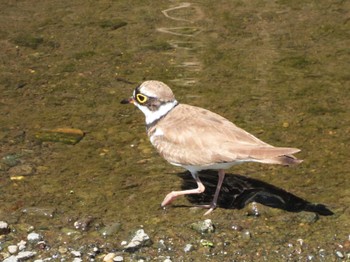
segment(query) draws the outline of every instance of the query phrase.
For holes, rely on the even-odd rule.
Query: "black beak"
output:
[[[133,104],[134,102],[134,101],[133,97],[129,97],[131,98],[127,98],[120,101],[121,104]]]

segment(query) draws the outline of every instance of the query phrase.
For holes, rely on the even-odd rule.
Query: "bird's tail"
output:
[[[299,152],[300,150],[301,149],[293,148],[292,148],[270,147],[272,148],[266,148],[265,150],[269,151],[270,152],[266,152],[266,156],[270,154],[270,157],[262,158],[260,158],[257,162],[269,164],[278,164],[288,166],[300,164],[303,160],[298,159],[292,154]]]

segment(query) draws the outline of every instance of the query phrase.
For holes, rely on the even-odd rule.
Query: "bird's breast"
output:
[[[150,131],[149,137],[150,141],[152,144],[152,145],[156,147],[156,146],[155,142],[157,138],[161,137],[165,134],[164,133],[161,128],[155,128],[154,131],[153,129],[151,133]]]

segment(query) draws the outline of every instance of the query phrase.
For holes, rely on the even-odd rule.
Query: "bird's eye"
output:
[[[146,96],[142,94],[137,94],[136,97],[137,101],[141,104],[145,103],[147,100],[148,99],[147,96]]]

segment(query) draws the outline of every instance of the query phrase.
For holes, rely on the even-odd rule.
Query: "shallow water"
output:
[[[108,243],[106,250],[120,249],[120,242],[142,225],[156,243],[162,238],[172,248],[163,252],[175,261],[203,259],[280,260],[307,259],[311,255],[317,260],[330,261],[340,259],[334,251],[350,253],[345,244],[349,237],[350,192],[348,151],[350,127],[349,101],[350,5],[348,1],[256,1],[206,1],[186,3],[179,1],[41,1],[8,1],[0,3],[0,68],[0,200],[0,220],[6,220],[16,228],[31,225],[42,231],[52,246],[63,245],[57,238],[72,246],[85,243]],[[182,180],[177,175],[182,169],[171,166],[159,157],[146,137],[143,116],[136,108],[120,105],[120,100],[131,95],[133,88],[145,79],[157,79],[170,84],[179,101],[209,109],[226,117],[263,140],[274,145],[296,147],[303,150],[297,156],[305,161],[295,168],[250,164],[234,167],[231,172],[259,179],[289,191],[311,202],[326,204],[336,215],[321,218],[316,223],[304,223],[301,213],[279,212],[254,218],[246,216],[246,210],[217,209],[210,216],[217,228],[216,234],[202,236],[188,229],[191,223],[202,219],[203,210],[191,208],[187,199],[181,198],[164,211],[158,206],[169,191],[181,189]],[[86,132],[85,137],[75,145],[39,141],[34,137],[39,131],[65,127],[77,128]],[[93,218],[92,227],[75,238],[65,235],[61,228],[72,228],[75,220],[89,216]],[[97,233],[100,227],[116,222],[122,225],[117,234],[105,239]],[[21,180],[10,179],[11,167],[29,165],[33,171]],[[52,217],[36,212],[32,215],[21,211],[28,207],[55,209]],[[235,223],[252,232],[251,240],[244,240],[232,227]],[[157,244],[139,251],[151,259],[158,256]],[[199,245],[200,238],[207,238],[215,244],[212,248]],[[188,254],[182,250],[188,242],[199,247]],[[303,239],[303,246],[298,250],[298,239]]]

